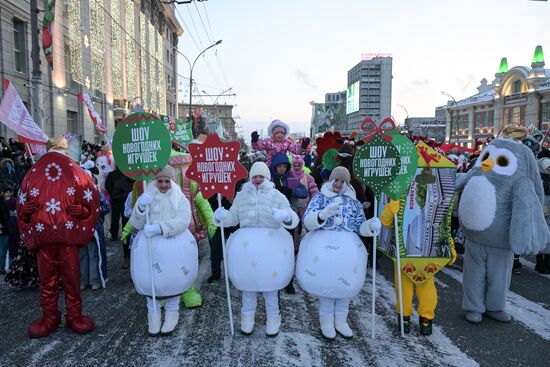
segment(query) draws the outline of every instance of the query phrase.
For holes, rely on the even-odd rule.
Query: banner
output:
[[[17,134],[20,141],[26,143],[31,144],[44,145],[48,139],[48,137],[36,124],[27,110],[25,106],[12,83],[9,80],[5,79],[3,81],[5,92],[0,105],[0,121]]]
[[[171,148],[171,140],[163,122],[154,115],[147,113],[134,113],[127,116],[118,126],[113,138],[113,143],[112,150],[116,165],[126,176],[136,180],[144,180],[153,179],[155,175],[162,171],[166,165],[170,156]]]
[[[55,13],[55,0],[51,0],[48,5],[45,11],[43,19],[42,36],[42,45],[45,57],[50,67],[53,69],[53,32]]]
[[[82,135],[79,135],[71,133],[65,133],[64,136],[67,139],[69,148],[68,151],[68,156],[72,158],[75,161],[80,163],[82,151]]]
[[[173,142],[179,145],[191,142],[193,140],[192,125],[192,121],[184,122],[172,116],[161,115],[161,119],[164,123]]]
[[[104,124],[100,115],[95,109],[91,98],[88,93],[83,93],[81,92],[78,97],[79,101],[83,103],[86,107],[90,117],[93,121],[97,131],[101,133],[105,134],[106,130],[107,130]]]
[[[199,183],[201,192],[204,198],[207,199],[216,193],[219,193],[231,201],[233,200],[235,186],[238,181],[249,176],[246,170],[238,160],[238,155],[240,150],[240,146],[239,142],[222,142],[217,134],[209,134],[204,143],[200,144],[193,143],[189,145],[189,151],[192,156],[192,162],[186,173],[186,177]]]

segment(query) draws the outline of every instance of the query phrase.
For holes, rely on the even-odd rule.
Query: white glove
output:
[[[147,193],[143,193],[139,198],[138,200],[138,204],[139,208],[142,212],[145,211],[146,207],[150,205],[152,201],[152,200],[151,196]]]
[[[274,220],[281,223],[285,222],[289,222],[291,220],[291,216],[290,215],[287,211],[274,208],[272,210]]]
[[[360,235],[366,237],[371,237],[378,236],[379,233],[382,225],[378,217],[374,217],[362,223],[359,229]]]
[[[319,212],[319,218],[324,221],[338,213],[340,209],[340,204],[342,203],[334,202],[327,206]]]
[[[227,210],[222,207],[219,207],[214,213],[214,217],[215,221],[221,223],[225,218],[227,214]]]
[[[144,235],[148,238],[154,237],[154,236],[162,234],[162,229],[160,225],[161,224],[156,223],[154,224],[146,224],[143,230],[144,231]]]

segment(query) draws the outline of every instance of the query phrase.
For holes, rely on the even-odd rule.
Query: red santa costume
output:
[[[22,238],[31,252],[36,252],[40,282],[40,300],[43,316],[30,324],[28,330],[29,337],[34,338],[44,337],[55,331],[61,322],[61,315],[58,309],[58,279],[62,280],[65,293],[66,315],[67,327],[76,333],[82,334],[94,330],[94,322],[90,317],[82,315],[82,303],[80,291],[79,271],[79,247],[86,246],[92,237],[99,217],[99,194],[91,179],[79,165],[75,163],[66,155],[68,144],[65,138],[49,139],[47,145],[48,151],[28,172],[22,182],[18,199],[18,222]]]

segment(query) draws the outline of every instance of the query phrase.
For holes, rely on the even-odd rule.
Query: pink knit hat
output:
[[[292,160],[292,164],[298,163],[302,166],[304,165],[304,161],[302,157],[299,155],[294,155]]]

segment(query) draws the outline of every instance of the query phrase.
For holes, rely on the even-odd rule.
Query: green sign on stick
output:
[[[376,195],[382,192],[385,186],[392,182],[399,173],[401,166],[399,151],[392,143],[393,136],[388,134],[395,126],[392,119],[386,119],[378,126],[371,118],[367,118],[362,122],[361,129],[367,133],[364,139],[365,143],[356,153],[353,162],[353,166],[354,172],[357,178],[373,190]]]
[[[171,150],[171,138],[163,122],[153,114],[139,112],[128,115],[118,126],[113,138],[113,153],[117,167],[127,176],[135,180],[147,180],[151,179],[165,167],[168,161]]]
[[[391,133],[392,139],[391,144],[396,147],[399,152],[401,166],[397,176],[394,180],[384,187],[383,192],[393,200],[397,200],[409,190],[410,183],[414,178],[416,174],[416,170],[418,163],[418,154],[415,145],[406,137],[396,132]]]
[[[171,138],[171,140],[177,144],[182,145],[186,143],[190,143],[193,139],[192,126],[192,121],[183,122],[175,117],[171,116],[162,115],[161,118],[165,125]]]

